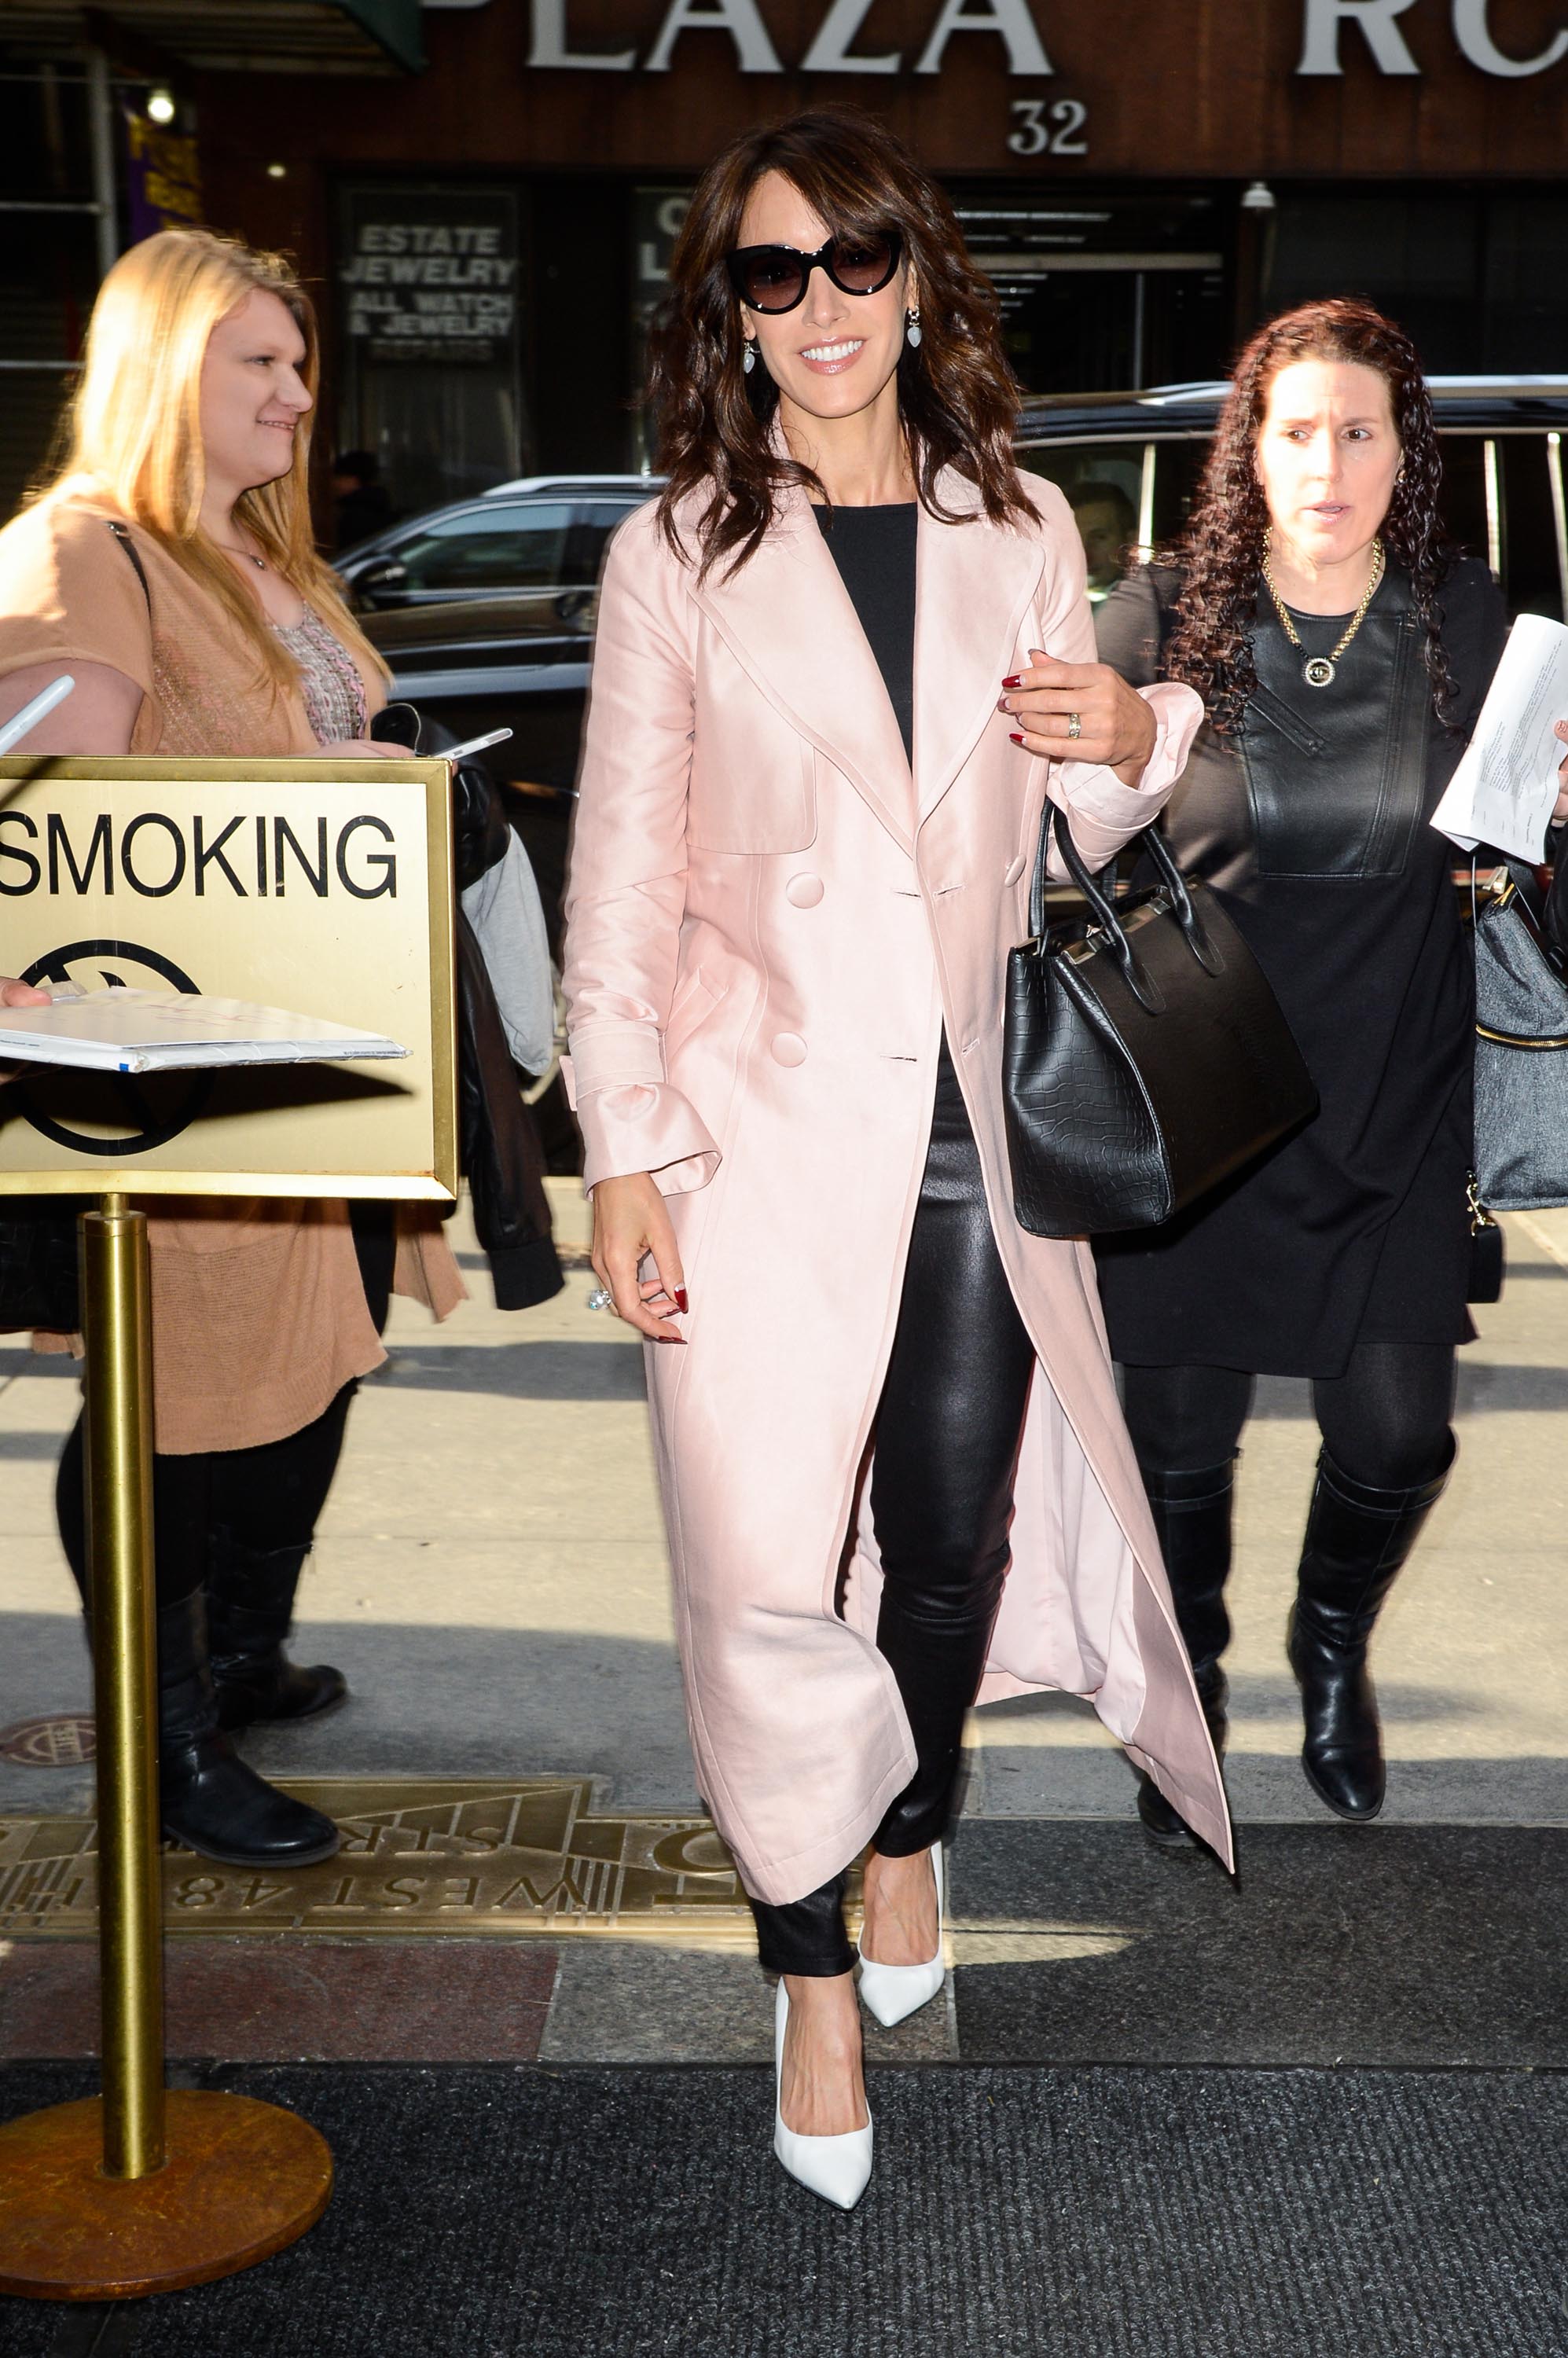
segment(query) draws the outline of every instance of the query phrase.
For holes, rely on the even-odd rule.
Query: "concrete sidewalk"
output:
[[[409,1303],[393,1306],[390,1368],[363,1385],[302,1598],[297,1651],[342,1664],[355,1691],[351,1707],[312,1728],[259,1735],[250,1747],[259,1767],[300,1774],[597,1774],[624,1807],[681,1810],[696,1804],[673,1650],[664,1551],[636,1345],[617,1323],[586,1311],[585,1210],[573,1182],[551,1182],[558,1231],[575,1268],[557,1302],[520,1314],[497,1314],[472,1238],[459,1242],[473,1298],[440,1328]],[[1482,1339],[1461,1355],[1461,1455],[1453,1484],[1386,1613],[1376,1657],[1392,1764],[1388,1821],[1568,1823],[1568,1646],[1564,1646],[1563,1424],[1568,1396],[1568,1213],[1509,1219],[1509,1278],[1502,1303],[1478,1312]],[[1296,1696],[1282,1658],[1282,1629],[1316,1444],[1304,1383],[1265,1380],[1244,1448],[1234,1602],[1232,1801],[1239,1820],[1311,1820],[1321,1814],[1298,1771]],[[73,1590],[54,1538],[51,1484],[59,1441],[75,1413],[78,1389],[70,1364],[0,1350],[0,1445],[11,1543],[0,1599],[0,1724],[89,1704]],[[991,1816],[1122,1815],[1130,1805],[1130,1773],[1089,1710],[1071,1698],[1043,1696],[976,1714],[968,1811]],[[86,1806],[90,1781],[80,1772],[0,1766],[0,1809]]]
[[[558,1300],[529,1314],[498,1314],[472,1238],[459,1243],[474,1297],[441,1329],[406,1303],[394,1305],[391,1368],[363,1386],[303,1598],[297,1652],[341,1664],[354,1691],[350,1707],[315,1725],[247,1737],[248,1757],[274,1776],[595,1777],[604,1803],[631,1812],[695,1812],[637,1346],[617,1324],[586,1311],[585,1210],[573,1182],[552,1182],[559,1235],[575,1266]],[[1376,1659],[1392,1769],[1385,1827],[1568,1824],[1568,1652],[1563,1638],[1561,1412],[1568,1403],[1568,1213],[1509,1220],[1510,1275],[1503,1303],[1478,1314],[1483,1338],[1462,1356],[1460,1461],[1454,1480],[1385,1617]],[[1238,1822],[1332,1827],[1301,1777],[1296,1696],[1282,1658],[1282,1630],[1315,1448],[1304,1383],[1265,1382],[1242,1466],[1229,1790]],[[10,1553],[0,1604],[0,1725],[89,1707],[89,1683],[73,1591],[53,1535],[53,1462],[78,1401],[70,1363],[0,1352],[0,1452],[9,1492]],[[697,1953],[688,1942],[568,1940],[543,2050],[548,2058],[720,2057],[762,2051],[764,1995],[741,1942]],[[979,1859],[1011,1821],[1130,1822],[1131,1772],[1087,1705],[1048,1695],[976,1714],[965,1806]],[[1024,1893],[968,1938],[975,1964],[1018,1955],[1090,1956],[1097,1937]],[[91,1810],[91,1771],[0,1764],[0,1814],[53,1815]],[[878,2041],[874,2052],[929,2058],[955,2052],[952,2004]]]

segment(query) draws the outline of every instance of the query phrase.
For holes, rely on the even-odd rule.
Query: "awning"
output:
[[[0,0],[0,45],[56,56],[91,41],[130,66],[154,48],[178,65],[199,70],[289,73],[386,74],[420,71],[424,64],[421,0],[116,0],[107,8],[80,5],[81,0]]]

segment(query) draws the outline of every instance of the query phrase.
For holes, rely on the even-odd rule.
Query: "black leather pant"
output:
[[[915,1775],[888,1810],[872,1840],[883,1855],[910,1855],[930,1847],[945,1832],[957,1777],[965,1716],[978,1688],[1010,1558],[1009,1529],[1015,1463],[1033,1365],[1033,1353],[996,1249],[976,1149],[957,1078],[943,1044],[929,1149],[914,1226],[892,1356],[877,1416],[871,1502],[884,1577],[876,1639],[895,1676],[917,1751]],[[801,1900],[776,1906],[753,1900],[762,1961],[770,1970],[825,1977],[849,1971],[854,1958],[841,1921],[846,1869]]]

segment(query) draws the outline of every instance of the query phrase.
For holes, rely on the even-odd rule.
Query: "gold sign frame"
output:
[[[440,760],[11,758],[0,761],[0,971],[20,974],[62,949],[127,950],[137,980],[199,970],[200,989],[355,1022],[395,1037],[413,1053],[402,1062],[257,1066],[158,1077],[158,1091],[200,1083],[214,1099],[141,1152],[75,1151],[64,1122],[18,1155],[19,1120],[42,1136],[26,1076],[0,1093],[0,1194],[362,1198],[449,1202],[458,1194],[455,932],[449,764]],[[106,1104],[119,1076],[74,1075],[31,1086]],[[265,910],[278,941],[243,923]],[[118,1114],[100,1130],[110,1140],[127,1124]],[[120,972],[124,961],[104,955],[97,971]],[[287,1131],[277,1155],[264,1151],[271,1134]],[[178,1155],[196,1137],[203,1150],[182,1163]],[[151,956],[124,936],[150,937]],[[246,930],[261,954],[246,957]]]

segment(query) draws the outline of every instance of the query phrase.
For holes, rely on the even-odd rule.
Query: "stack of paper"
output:
[[[1554,734],[1554,722],[1568,718],[1568,626],[1540,616],[1521,613],[1514,624],[1470,741],[1431,822],[1467,852],[1482,843],[1536,865],[1545,857],[1545,836],[1559,789],[1557,770],[1568,749]]]
[[[131,1074],[192,1068],[406,1057],[410,1052],[385,1036],[243,1001],[189,994],[114,988],[84,994],[61,994],[47,1006],[0,1009],[0,1063],[31,1062]]]

